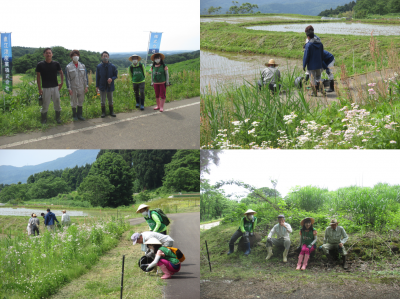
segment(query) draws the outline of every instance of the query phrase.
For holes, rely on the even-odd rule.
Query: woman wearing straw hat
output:
[[[132,63],[132,64],[129,68],[129,72],[128,72],[132,80],[134,93],[135,94],[136,104],[136,108],[140,108],[140,110],[144,110],[144,106],[145,94],[144,92],[145,88],[145,72],[144,65],[140,62],[142,58],[138,55],[135,54],[131,56],[130,55],[129,59]]]
[[[150,206],[143,204],[141,204],[138,208],[136,213],[141,213],[144,217],[149,226],[150,231],[157,232],[166,235],[167,233],[167,226],[163,223],[162,222],[162,218],[157,212],[153,210],[149,210]]]
[[[240,237],[243,237],[246,250],[244,254],[247,256],[251,253],[249,237],[254,235],[254,230],[256,226],[257,222],[257,217],[253,216],[256,212],[250,209],[243,213],[246,215],[240,220],[240,224],[238,229],[232,236],[229,243],[229,250],[228,255],[234,252],[234,244],[236,240]]]
[[[163,112],[165,100],[166,100],[166,86],[170,86],[169,80],[168,67],[164,63],[165,55],[161,53],[156,53],[151,56],[151,60],[154,62],[151,68],[152,77],[152,81],[151,85],[153,85],[155,92],[157,105],[153,110],[160,110],[160,112]]]
[[[345,242],[349,239],[343,227],[337,225],[340,223],[335,219],[331,219],[330,226],[326,228],[325,234],[323,242],[324,244],[321,246],[324,253],[330,260],[331,258],[329,251],[332,250],[337,250],[341,253],[343,261],[343,268],[347,270],[346,256],[347,252],[344,246]]]
[[[305,218],[301,221],[300,240],[301,251],[298,258],[298,262],[296,270],[305,270],[311,253],[316,249],[317,236],[317,232],[313,225],[315,220],[312,218]],[[300,265],[303,263],[303,266]]]
[[[166,247],[162,246],[161,242],[155,238],[151,238],[144,243],[148,246],[151,251],[155,253],[155,257],[154,261],[150,264],[142,264],[142,267],[146,267],[146,272],[150,271],[156,266],[160,267],[164,274],[161,278],[164,279],[169,279],[174,274],[180,271],[181,264],[177,257],[171,250]]]
[[[276,68],[279,64],[276,64],[274,59],[270,59],[268,63],[264,63],[266,64],[264,65],[268,67],[264,69],[261,74],[263,82],[264,85],[268,85],[270,90],[274,93],[276,90],[276,84],[279,82],[280,78],[280,71]],[[281,86],[282,85],[279,85],[279,90]]]

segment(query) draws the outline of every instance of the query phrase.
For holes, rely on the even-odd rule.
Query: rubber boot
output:
[[[287,257],[288,251],[286,248],[283,253],[283,262],[287,262]]]
[[[307,82],[309,79],[309,74],[307,74],[305,78],[305,82]]]
[[[305,254],[303,262],[303,267],[302,265],[301,270],[306,270],[307,265],[310,255]]]
[[[136,99],[136,108],[139,108],[140,106],[139,101],[138,103],[138,99]]]
[[[317,97],[318,96],[317,91],[317,86],[311,86],[312,90],[312,93],[310,93],[310,96],[315,97]]]
[[[330,80],[330,86],[328,90],[326,91],[329,92],[334,92],[334,80]]]
[[[267,247],[267,250],[268,254],[266,258],[266,260],[270,259],[271,258],[273,254],[272,249],[272,247]]]
[[[156,100],[157,106],[153,109],[155,110],[159,110],[160,108],[160,99],[156,98]]]
[[[304,257],[305,256],[300,254],[298,258],[298,262],[297,265],[296,270],[300,270],[301,266],[301,265]]]
[[[246,243],[244,243],[245,245],[246,250],[244,254],[246,256],[247,256],[251,253],[250,242]]]
[[[77,109],[76,108],[72,108],[73,116],[73,121],[78,121],[77,113]]]
[[[113,111],[113,105],[109,105],[110,115],[110,116],[115,117],[116,117],[116,116]]]
[[[344,255],[342,256],[343,264],[343,268],[346,270],[348,267],[346,260],[346,256]]]
[[[234,251],[234,245],[229,245],[229,252],[226,254],[228,255],[232,254]]]
[[[61,111],[55,111],[56,117],[56,122],[59,124],[63,123],[61,121],[61,115],[60,117]]]
[[[168,279],[171,278],[171,272],[167,269],[166,265],[163,264],[159,266],[163,272],[165,274],[160,278],[164,279]]]
[[[101,118],[107,117],[106,116],[105,106],[101,106],[102,113]]]
[[[140,99],[140,110],[144,110],[144,97]]]
[[[167,99],[160,99],[160,112],[163,112],[164,110],[164,104],[166,100]]]
[[[43,112],[45,113],[41,113],[41,124],[46,124],[47,122],[47,112]]]
[[[84,117],[83,119],[82,113],[83,113],[82,109],[83,111],[83,107],[81,106],[77,106],[77,118],[82,121],[86,120],[85,119]]]

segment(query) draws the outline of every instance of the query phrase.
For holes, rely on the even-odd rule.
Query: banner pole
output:
[[[147,65],[148,55],[150,42],[151,36],[151,31],[149,32],[148,47],[146,53],[145,68],[146,70]]]

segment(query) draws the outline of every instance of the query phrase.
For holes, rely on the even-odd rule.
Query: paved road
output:
[[[200,229],[209,229],[213,227],[218,226],[220,223],[220,221],[216,222],[206,224],[200,225]]]
[[[29,149],[91,149],[95,148],[122,149],[200,149],[200,97],[165,103],[165,109],[163,113],[153,110],[154,106],[148,107],[143,111],[136,111],[128,113],[119,113],[116,118],[111,117],[91,119],[83,122],[73,122],[49,129],[44,132],[23,133],[8,137],[0,137],[0,148]]]
[[[185,255],[185,260],[182,264],[181,269],[178,273],[174,274],[172,279],[167,280],[168,284],[164,292],[164,298],[168,299],[172,298],[183,299],[195,299],[200,298],[200,232],[199,228],[200,222],[200,213],[181,213],[177,214],[169,214],[167,215],[173,222],[168,233],[174,240],[174,246],[182,250]],[[131,219],[130,222],[133,225],[143,222],[144,218],[138,219]]]

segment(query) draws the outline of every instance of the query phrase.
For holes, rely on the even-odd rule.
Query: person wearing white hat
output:
[[[301,251],[298,258],[298,262],[296,270],[305,270],[311,253],[315,250],[316,246],[317,238],[317,231],[313,226],[315,219],[308,217],[303,219],[300,223],[301,227],[300,234],[300,245]],[[302,265],[303,262],[303,267]]]
[[[181,267],[181,263],[175,254],[171,250],[166,247],[162,246],[161,242],[155,238],[151,238],[144,243],[155,253],[155,259],[151,264],[143,265],[142,266],[146,267],[146,272],[150,271],[156,266],[160,267],[164,274],[161,278],[163,279],[167,279],[171,278],[171,276],[179,271]]]
[[[67,227],[71,225],[71,221],[70,217],[66,212],[66,210],[64,210],[63,209],[62,214],[63,212],[61,222],[63,226],[67,226]]]
[[[285,248],[283,254],[283,262],[287,262],[287,255],[291,244],[289,232],[290,234],[292,231],[290,224],[286,223],[285,224],[285,219],[284,215],[279,215],[278,218],[278,222],[280,222],[273,227],[268,235],[266,245],[268,253],[266,260],[270,259],[273,254],[272,251],[272,245],[284,247]],[[278,238],[273,238],[271,237],[276,234]]]
[[[165,55],[161,53],[156,53],[151,56],[151,60],[154,62],[151,68],[152,80],[151,84],[154,88],[156,96],[157,105],[153,110],[160,110],[160,112],[163,112],[164,106],[166,99],[166,87],[170,85],[169,80],[168,67],[164,63]]]
[[[145,242],[152,238],[154,238],[160,241],[163,247],[173,247],[174,240],[168,235],[161,234],[156,232],[146,231],[147,232],[138,233],[134,233],[131,237],[132,242],[133,240],[133,245],[137,244],[136,243],[144,245]],[[147,249],[142,247],[142,250],[145,251],[145,255],[154,259],[154,253]]]
[[[254,235],[254,231],[257,223],[257,219],[254,215],[256,212],[250,209],[243,213],[246,215],[240,220],[240,224],[238,229],[232,236],[229,243],[229,250],[228,255],[233,253],[234,251],[234,244],[239,237],[243,237],[246,250],[244,254],[247,256],[251,253],[249,237]]]
[[[135,54],[131,56],[130,55],[129,59],[132,63],[133,64],[129,66],[129,72],[128,72],[132,80],[133,86],[136,102],[136,108],[140,108],[140,110],[144,110],[145,91],[145,72],[144,65],[140,62],[142,58],[138,55]]]
[[[136,213],[141,213],[144,217],[149,226],[150,231],[157,232],[166,235],[167,233],[167,225],[163,223],[163,220],[161,216],[154,210],[149,210],[150,206],[143,204],[141,204],[138,208]]]
[[[330,260],[331,257],[329,251],[337,249],[342,256],[343,262],[343,269],[347,269],[346,257],[347,253],[346,249],[345,249],[344,245],[348,239],[348,237],[343,227],[337,225],[340,223],[335,219],[331,219],[330,226],[326,228],[325,234],[323,242],[324,244],[321,246],[324,253]]]

